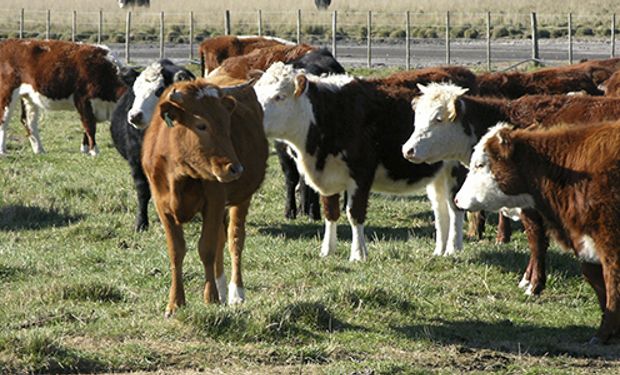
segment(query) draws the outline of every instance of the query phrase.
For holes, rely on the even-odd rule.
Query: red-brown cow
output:
[[[198,248],[205,271],[204,299],[206,303],[224,301],[228,293],[228,303],[239,303],[245,299],[241,271],[241,258],[245,237],[245,220],[253,193],[258,189],[264,177],[268,152],[267,142],[262,126],[263,113],[251,87],[222,89],[200,79],[196,81],[177,83],[163,93],[149,128],[146,132],[142,152],[142,163],[150,185],[157,211],[165,231],[171,266],[172,280],[166,316],[173,314],[185,301],[182,274],[182,265],[186,250],[182,226],[198,213],[204,218]],[[229,213],[228,238],[232,269],[230,288],[226,294],[226,278],[223,271],[223,249],[226,238],[224,222],[226,207]]]
[[[604,317],[592,342],[605,342],[618,333],[620,326],[620,122],[581,126],[565,126],[553,127],[548,130],[511,130],[509,126],[502,124],[491,129],[477,145],[471,159],[470,171],[464,184],[456,196],[455,203],[463,209],[498,209],[502,206],[535,208],[540,213],[554,236],[563,247],[573,250],[582,262],[582,272],[595,291]]]
[[[40,110],[77,109],[85,131],[81,151],[95,155],[99,152],[95,141],[96,123],[109,120],[117,100],[128,90],[121,75],[126,73],[106,47],[59,41],[19,40],[12,39],[0,42],[0,154],[4,154],[6,150],[5,137],[12,109],[22,98],[26,115],[26,123],[32,148],[35,153],[45,152],[39,138],[38,121]],[[129,74],[138,75],[131,70]]]
[[[603,87],[604,85],[605,96],[614,97],[620,97],[620,71],[616,71],[608,80],[604,82]]]
[[[228,58],[247,54],[257,49],[265,48],[280,45],[295,45],[293,43],[283,39],[273,37],[257,36],[219,36],[204,40],[199,47],[199,53],[201,61],[201,76],[205,76],[222,64],[222,62]]]

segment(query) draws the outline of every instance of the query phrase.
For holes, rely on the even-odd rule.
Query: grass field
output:
[[[454,258],[432,258],[434,232],[429,203],[424,195],[402,198],[373,195],[368,216],[369,262],[352,264],[347,261],[351,234],[345,219],[339,227],[340,242],[336,254],[327,260],[318,258],[322,225],[303,218],[292,221],[284,220],[283,178],[272,155],[266,180],[253,202],[249,218],[244,267],[248,301],[240,306],[205,306],[201,301],[203,281],[202,267],[195,249],[186,258],[185,276],[188,305],[169,321],[163,318],[170,278],[164,235],[151,206],[152,227],[145,233],[133,233],[135,198],[129,168],[113,148],[107,124],[99,125],[100,156],[93,158],[78,154],[81,132],[76,113],[58,112],[46,115],[41,134],[48,154],[34,156],[19,124],[13,121],[8,142],[10,155],[0,159],[0,362],[1,373],[173,372],[256,373],[323,373],[390,374],[394,373],[617,374],[620,370],[620,344],[592,347],[585,344],[598,326],[600,314],[593,293],[581,278],[576,260],[553,247],[548,259],[548,287],[540,298],[528,298],[516,287],[528,257],[526,241],[519,231],[509,245],[493,245],[494,227],[488,227],[484,241],[467,241],[464,251]],[[196,220],[185,228],[189,247],[195,247],[200,227]]]

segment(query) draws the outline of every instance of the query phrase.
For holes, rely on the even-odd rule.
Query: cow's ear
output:
[[[411,107],[414,112],[415,112],[416,108],[417,105],[419,100],[419,96],[417,96],[413,98],[411,102]]]
[[[123,83],[129,87],[133,86],[134,83],[140,73],[137,69],[130,67],[122,67],[120,70],[120,76]]]
[[[307,77],[303,74],[300,74],[295,77],[295,88],[294,97],[298,97],[305,93],[307,89],[308,83]]]
[[[499,147],[499,151],[498,153],[500,158],[507,159],[511,157],[514,150],[514,145],[513,141],[512,136],[509,129],[503,129],[498,132],[496,136],[498,141]]]
[[[236,107],[237,103],[236,99],[234,97],[230,96],[224,96],[220,99],[222,104],[226,109],[229,113],[232,113]]]
[[[426,93],[427,86],[421,85],[423,84],[418,83],[417,86],[421,93],[424,94]]]
[[[264,73],[264,71],[257,69],[251,69],[247,74],[248,83],[252,84],[253,85],[261,78]]]
[[[460,98],[456,98],[448,104],[448,118],[450,122],[454,122],[457,118],[464,110],[465,105],[464,101]]]
[[[190,72],[186,70],[179,70],[174,74],[173,78],[173,82],[185,81],[189,81],[195,79],[195,76]]]
[[[183,98],[181,93],[174,88],[168,95],[167,100],[165,100],[159,105],[160,113],[161,117],[169,128],[173,127],[174,121],[180,121],[183,114],[183,110],[178,105],[183,103]]]

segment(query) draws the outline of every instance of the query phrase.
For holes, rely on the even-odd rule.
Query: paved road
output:
[[[503,68],[531,58],[531,45],[529,40],[513,40],[511,41],[493,41],[491,48],[491,61],[494,68]],[[445,41],[438,39],[433,41],[425,40],[413,41],[411,45],[411,67],[433,66],[446,63]],[[470,41],[460,40],[451,42],[451,50],[450,63],[471,66],[481,66],[486,67],[486,41]],[[374,43],[372,47],[371,61],[373,66],[405,66],[405,44]],[[610,41],[591,40],[589,41],[575,41],[573,48],[573,61],[578,61],[585,58],[590,59],[606,58],[610,56]],[[539,44],[540,58],[550,65],[568,63],[568,44],[566,40],[541,40]],[[337,45],[337,59],[346,66],[366,66],[367,62],[366,45],[358,45],[344,42]],[[131,46],[130,57],[133,64],[145,65],[159,57],[159,44],[137,44]],[[165,46],[165,56],[181,63],[189,63],[189,45],[170,44]],[[123,60],[125,57],[124,44],[114,44],[110,46]],[[194,55],[197,56],[196,45]]]

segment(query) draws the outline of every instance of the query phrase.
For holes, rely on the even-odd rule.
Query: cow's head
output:
[[[458,160],[467,165],[470,157],[472,148],[476,141],[475,135],[461,122],[464,109],[464,104],[461,97],[469,90],[452,84],[442,83],[431,83],[427,86],[418,84],[421,95],[413,99],[412,104],[415,111],[414,130],[411,136],[402,147],[403,156],[408,160],[414,163],[432,163],[443,160]]]
[[[119,0],[118,3],[119,7],[122,8],[137,6],[149,7],[150,5],[150,0]]]
[[[176,65],[166,59],[150,64],[135,80],[133,87],[135,98],[133,103],[127,114],[127,121],[136,128],[141,129],[147,127],[150,122],[159,99],[165,88],[175,82],[195,79],[194,75],[186,69]]]
[[[306,94],[308,86],[308,79],[303,70],[296,70],[292,66],[277,62],[270,66],[254,85],[255,92],[264,112],[264,125],[267,136],[276,138],[287,139],[305,130],[314,119],[311,102]]]
[[[224,183],[233,181],[239,178],[243,171],[243,167],[240,163],[236,154],[231,136],[231,116],[237,105],[236,99],[225,94],[225,91],[216,86],[199,80],[195,81],[175,83],[163,93],[158,106],[159,121],[163,122],[171,132],[170,141],[176,143],[175,155],[172,156],[184,173],[191,177],[209,180],[216,180]]]
[[[501,123],[492,128],[488,132],[475,147],[471,158],[468,175],[463,185],[457,194],[455,200],[457,207],[467,210],[498,210],[503,207],[513,208],[517,207],[522,208],[534,207],[533,196],[527,193],[526,183],[518,171],[515,162],[515,148],[511,126],[504,123]]]

